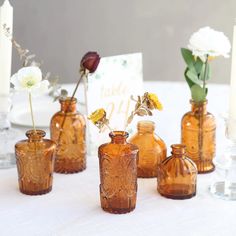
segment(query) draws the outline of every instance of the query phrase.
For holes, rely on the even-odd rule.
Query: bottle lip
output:
[[[112,138],[116,137],[120,137],[127,138],[129,135],[129,133],[125,131],[113,131],[109,133],[109,136]]]
[[[182,144],[173,144],[171,145],[172,151],[172,153],[184,154],[186,151],[186,145]]]
[[[36,130],[29,130],[26,132],[26,136],[29,138],[38,138],[36,137],[41,138],[42,138],[46,136],[46,132],[44,130],[40,130],[38,129]]]
[[[141,125],[155,126],[155,122],[148,120],[140,120],[142,121],[138,121],[137,126],[141,126],[139,125],[143,126]]]
[[[198,101],[200,102],[195,101],[192,99],[190,99],[190,104],[197,105],[205,105],[209,102],[208,101],[207,99],[203,101]]]
[[[72,100],[71,101],[71,97],[66,97],[66,99],[61,99],[63,98],[59,99],[60,104],[61,103],[67,103],[71,102],[71,104],[77,103],[77,100],[74,96]]]

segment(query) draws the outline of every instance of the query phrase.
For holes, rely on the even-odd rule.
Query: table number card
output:
[[[88,89],[87,93],[88,101],[88,113],[90,114],[98,108],[104,108],[107,112],[107,117],[110,121],[110,126],[115,130],[124,130],[126,122],[131,110],[134,106],[134,102],[131,103],[130,96],[140,94],[142,93],[142,84],[143,80],[142,65],[142,54],[139,53],[123,55],[102,58],[96,72],[89,77],[88,82]],[[94,144],[97,146],[104,142],[110,141],[108,136],[109,130],[105,128],[104,132],[99,134],[99,129],[89,122],[90,143]],[[128,127],[128,131],[130,131],[131,127]]]

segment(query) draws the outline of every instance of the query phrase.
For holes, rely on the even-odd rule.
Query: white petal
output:
[[[214,30],[209,27],[203,27],[193,34],[190,38],[188,47],[192,52],[194,56],[204,56],[208,55],[213,57],[220,56],[228,57],[231,49],[230,41],[229,40],[224,34],[224,33],[217,31]]]
[[[37,81],[35,82],[40,82],[42,79],[42,73],[40,69],[40,68],[33,66],[29,66],[31,67],[24,67],[19,70],[17,74],[18,74],[19,81],[20,80],[21,80],[25,78],[26,77],[32,77]]]
[[[32,87],[31,92],[30,90],[31,94],[35,97],[46,93],[49,91],[49,82],[48,80],[45,80],[41,81],[38,85],[40,86],[36,86]]]

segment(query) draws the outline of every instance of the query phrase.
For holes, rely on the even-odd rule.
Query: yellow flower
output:
[[[158,98],[156,94],[152,93],[148,93],[148,97],[147,95],[149,102],[151,110],[152,109],[154,108],[155,109],[162,110],[163,108],[163,107]]]
[[[101,109],[98,109],[91,114],[88,118],[90,120],[96,125],[98,123],[102,122],[106,117],[106,113],[104,109],[103,108],[99,108]]]

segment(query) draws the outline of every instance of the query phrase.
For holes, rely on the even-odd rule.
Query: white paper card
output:
[[[134,95],[142,94],[143,79],[142,64],[142,53],[134,53],[136,54],[131,54],[108,57],[101,58],[99,65],[95,73],[88,77],[88,90],[87,94],[88,100],[88,114],[90,114],[98,108],[104,108],[107,113],[107,117],[110,121],[110,126],[115,130],[124,130],[125,125],[128,117],[135,104],[130,100],[130,96]],[[109,131],[107,128],[103,133],[99,133],[98,128],[94,126],[91,122],[89,122],[90,142],[96,146],[98,146],[103,143],[109,141],[109,137],[108,135]],[[132,126],[127,129],[130,133]]]

